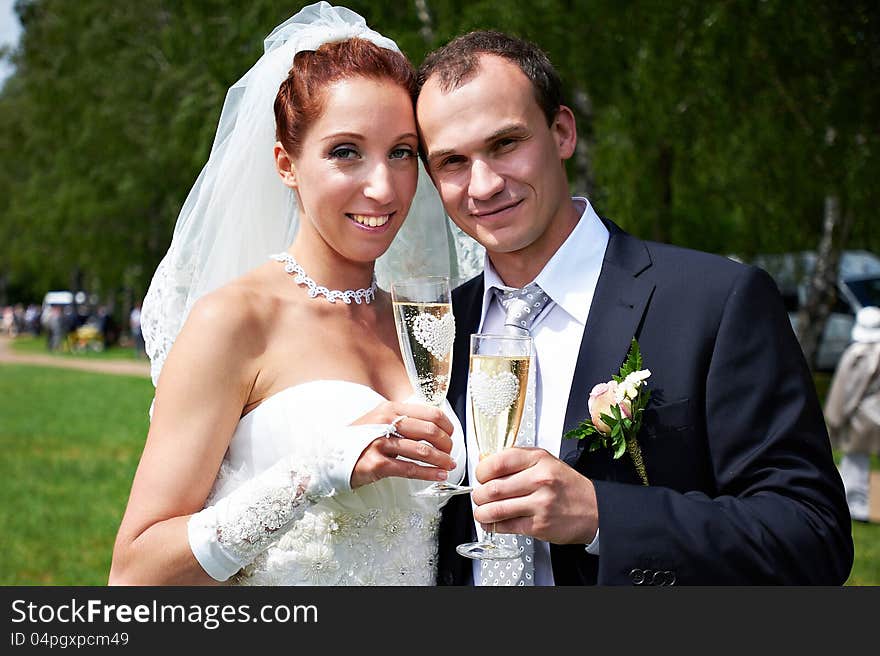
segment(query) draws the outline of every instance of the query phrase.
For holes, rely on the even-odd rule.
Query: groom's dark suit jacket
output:
[[[566,432],[588,416],[587,399],[592,387],[618,373],[633,337],[638,338],[652,394],[639,439],[651,487],[643,487],[628,456],[614,461],[606,450],[589,453],[582,440],[564,440],[558,457],[594,482],[599,512],[601,556],[589,556],[582,545],[550,545],[556,585],[599,584],[842,584],[848,577],[853,559],[850,517],[814,386],[774,282],[764,271],[717,256],[637,239],[605,220],[610,237],[579,352],[565,417]],[[469,335],[478,329],[483,291],[482,274],[453,291],[453,304],[457,327],[449,399],[464,426]],[[472,561],[455,554],[455,545],[473,539],[474,530],[469,495],[458,495],[446,505],[441,523],[438,584],[471,584]]]

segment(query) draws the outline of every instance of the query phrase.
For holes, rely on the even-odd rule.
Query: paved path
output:
[[[43,354],[19,354],[12,351],[11,346],[12,339],[6,336],[0,336],[0,363],[19,364],[27,364],[83,370],[93,372],[150,377],[150,367],[147,361],[142,362],[121,360],[96,360],[66,356]]]

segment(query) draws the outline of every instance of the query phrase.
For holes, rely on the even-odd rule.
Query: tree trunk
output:
[[[811,369],[815,367],[820,342],[829,316],[837,298],[837,291],[838,272],[843,243],[842,237],[845,232],[841,219],[840,199],[835,193],[825,196],[824,209],[823,230],[816,256],[815,267],[810,277],[804,301],[797,312],[797,334],[805,357]]]
[[[434,31],[433,24],[427,0],[414,0],[417,15],[422,26],[419,31],[422,38],[427,46],[431,47],[434,42]]]
[[[84,289],[84,273],[78,265],[75,265],[70,272],[70,289],[74,294]]]
[[[595,188],[595,182],[591,157],[595,143],[593,124],[594,117],[591,99],[583,88],[579,87],[574,90],[573,99],[573,110],[576,116],[578,139],[574,156],[574,167],[572,185],[573,193],[592,199]]]
[[[672,209],[673,199],[672,180],[674,161],[674,153],[672,147],[664,143],[660,148],[658,159],[658,179],[661,186],[661,200],[659,209],[654,214],[654,223],[652,229],[652,237],[655,242],[669,242],[672,217]]]

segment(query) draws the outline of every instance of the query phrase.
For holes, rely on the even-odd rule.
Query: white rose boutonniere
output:
[[[601,448],[612,448],[615,460],[626,453],[630,456],[643,484],[648,486],[648,480],[637,437],[641,427],[642,415],[651,393],[646,383],[652,372],[642,368],[642,360],[638,342],[633,339],[626,359],[619,372],[608,382],[597,384],[590,393],[588,400],[589,419],[582,421],[580,425],[563,436],[567,439],[590,439],[589,451],[595,451]]]

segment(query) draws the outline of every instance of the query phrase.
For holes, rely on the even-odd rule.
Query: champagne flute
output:
[[[425,276],[393,282],[391,288],[394,315],[401,353],[410,382],[423,402],[436,407],[443,406],[450,380],[455,326],[452,310],[449,279],[442,276]],[[446,482],[435,482],[412,495],[423,497],[438,497],[468,493],[473,488]]]
[[[532,351],[532,338],[528,336],[517,336],[482,334],[472,334],[470,344],[470,374],[469,385],[471,408],[477,444],[481,459],[512,446],[515,442],[524,410],[530,359]],[[519,557],[520,551],[511,545],[503,545],[496,540],[493,525],[492,530],[486,531],[483,540],[459,545],[455,548],[460,555],[474,559],[507,559]]]

